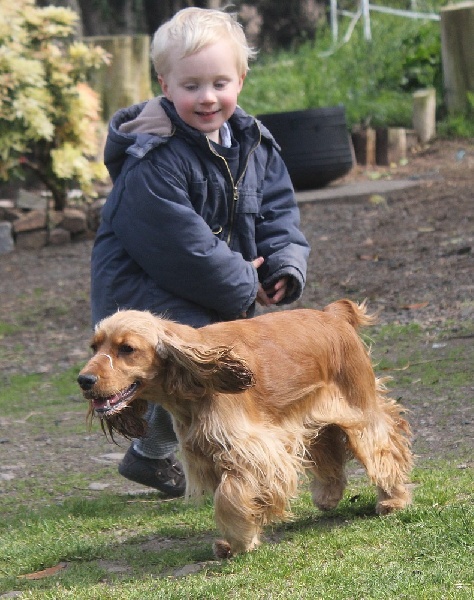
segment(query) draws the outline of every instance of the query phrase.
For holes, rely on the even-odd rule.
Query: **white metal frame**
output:
[[[343,40],[344,43],[349,40],[358,21],[361,17],[363,21],[364,38],[368,41],[372,39],[370,19],[370,11],[395,15],[406,18],[432,20],[439,21],[441,17],[437,13],[424,13],[416,11],[409,11],[371,4],[368,0],[358,0],[358,8],[356,12],[343,11],[339,11],[337,7],[337,0],[330,0],[330,20],[333,42],[337,43],[339,34],[338,27],[338,14],[351,17],[351,21]]]

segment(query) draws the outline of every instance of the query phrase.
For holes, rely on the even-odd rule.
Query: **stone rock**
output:
[[[14,242],[12,232],[12,227],[11,223],[4,221],[0,221],[0,255],[8,253],[14,250]]]
[[[8,221],[12,223],[21,217],[23,213],[20,210],[13,207],[1,207],[0,205],[0,220]]]
[[[71,241],[71,232],[61,227],[58,227],[50,231],[49,240],[49,244],[57,246],[66,244]]]
[[[87,220],[86,216],[84,212],[78,209],[66,208],[64,211],[64,217],[60,225],[65,229],[69,231],[73,234],[81,233],[87,229]]]
[[[71,237],[71,241],[74,242],[78,242],[86,240],[90,240],[95,238],[95,233],[91,231],[88,229],[85,230],[76,234],[73,233]]]
[[[92,203],[92,204],[89,208],[87,218],[88,226],[93,232],[97,231],[100,224],[101,216],[101,212],[104,205],[106,201],[106,198],[100,198]]]
[[[24,232],[28,232],[41,229],[46,228],[47,222],[47,216],[45,211],[37,210],[32,210],[24,215],[13,223],[13,231],[17,234]]]
[[[94,482],[96,483],[93,483],[89,484],[89,489],[95,491],[101,491],[107,488],[108,487],[110,487],[110,484],[106,483]]]
[[[15,207],[13,206],[15,206],[13,201],[8,199],[0,199],[0,210],[5,209],[3,208],[8,208],[10,209]]]
[[[50,210],[48,215],[49,219],[49,224],[50,228],[58,227],[61,226],[62,222],[64,219],[64,212],[62,211]]]
[[[48,239],[48,233],[46,229],[42,229],[44,230],[28,231],[19,233],[16,237],[16,247],[19,249],[39,249],[47,245]]]
[[[47,198],[43,197],[38,194],[30,192],[26,190],[20,189],[18,197],[16,203],[17,208],[29,210],[37,210],[46,211],[48,202]]]

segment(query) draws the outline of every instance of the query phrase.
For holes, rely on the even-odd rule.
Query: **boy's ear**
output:
[[[246,77],[246,73],[242,74],[239,81],[239,93],[240,93],[243,87],[243,84]]]
[[[171,101],[171,99],[169,96],[168,89],[168,85],[167,85],[165,80],[162,75],[158,75],[157,78],[161,88],[163,95],[165,95],[166,98]]]

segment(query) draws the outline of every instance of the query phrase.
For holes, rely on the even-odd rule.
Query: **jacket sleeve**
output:
[[[109,209],[107,218],[125,250],[156,284],[161,289],[215,311],[224,319],[237,318],[253,304],[258,290],[258,277],[256,269],[237,252],[232,251],[225,242],[218,239],[204,220],[194,209],[190,201],[185,178],[180,175],[178,166],[172,173],[161,165],[157,166],[146,158],[138,161],[116,185],[115,204]]]
[[[284,276],[291,276],[290,293],[280,304],[288,304],[298,299],[303,291],[306,278],[307,262],[310,250],[309,244],[300,228],[300,213],[295,199],[293,187],[286,166],[278,153],[273,146],[269,151],[267,166],[263,187],[263,197],[260,218],[256,227],[256,237],[258,254],[265,258],[265,262],[259,270],[260,279],[264,288],[269,286],[277,280]]]

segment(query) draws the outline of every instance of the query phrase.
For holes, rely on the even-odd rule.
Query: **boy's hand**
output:
[[[253,266],[258,270],[258,269],[264,262],[264,258],[262,257],[257,257],[257,258],[252,261],[251,261]]]
[[[266,292],[259,282],[257,295],[256,300],[257,303],[263,306],[270,306],[272,303],[272,299],[268,296]],[[257,269],[264,263],[264,257],[258,257],[252,261],[253,266]]]
[[[270,288],[264,289],[259,283],[256,301],[260,305],[268,307],[281,301],[287,294],[289,290],[289,277],[283,277],[275,282]],[[258,257],[252,261],[253,266],[257,269],[264,263],[264,257]],[[246,318],[246,312],[241,316]]]
[[[285,298],[287,294],[288,290],[289,281],[290,277],[283,277],[275,282],[271,287],[264,289],[260,284],[256,300],[260,305],[265,306],[270,306],[276,304]]]

